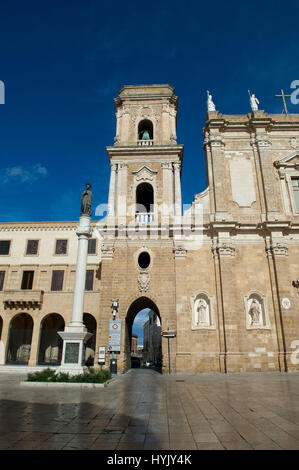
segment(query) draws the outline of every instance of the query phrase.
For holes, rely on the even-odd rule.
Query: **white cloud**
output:
[[[134,320],[134,328],[137,328],[143,326],[144,324],[148,319],[148,313],[150,309],[145,309],[141,311],[136,315],[136,316]]]
[[[2,185],[10,182],[29,183],[33,182],[42,177],[46,177],[48,174],[47,168],[43,166],[39,163],[26,167],[20,165],[11,167],[5,168],[0,169],[0,178]]]

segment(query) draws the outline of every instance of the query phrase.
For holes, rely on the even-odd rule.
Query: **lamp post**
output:
[[[118,311],[119,305],[119,299],[113,299],[111,304],[112,314],[113,319],[111,321],[110,319],[109,334],[109,339],[110,343],[109,348],[111,348],[112,356],[112,360],[108,362],[110,362],[110,370],[112,374],[116,374],[117,372],[117,362],[115,358],[114,359],[115,343],[115,335],[116,335],[120,334],[120,330],[119,327],[117,319],[116,321],[116,316]],[[110,349],[109,352],[110,354]]]

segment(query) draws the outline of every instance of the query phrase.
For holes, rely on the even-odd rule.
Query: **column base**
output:
[[[65,331],[57,332],[63,340],[63,344],[62,359],[61,366],[57,369],[57,373],[63,372],[72,375],[82,374],[89,369],[84,365],[85,359],[85,349],[84,345],[93,334],[87,332],[86,326],[70,326],[70,325],[65,328]]]

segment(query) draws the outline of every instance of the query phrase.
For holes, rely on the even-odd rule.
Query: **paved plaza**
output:
[[[299,449],[299,373],[236,374],[164,375],[145,369],[134,369],[118,377],[105,388],[92,388],[88,389],[23,387],[19,383],[26,377],[9,373],[0,373],[0,449],[19,450],[23,449],[66,450],[87,449],[104,450],[170,450],[180,449],[191,450],[256,449]]]

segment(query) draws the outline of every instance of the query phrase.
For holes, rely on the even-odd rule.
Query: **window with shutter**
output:
[[[94,271],[95,270],[87,270],[86,273],[86,279],[85,290],[86,290],[90,291],[93,290]]]
[[[38,252],[38,246],[39,240],[28,240],[27,243],[26,255],[36,255]]]
[[[66,254],[67,252],[67,241],[69,240],[64,240],[60,239],[62,240],[56,240],[56,245],[55,254]]]
[[[21,288],[23,290],[32,289],[33,284],[34,272],[35,271],[23,271],[22,281]]]
[[[63,290],[63,286],[64,272],[63,270],[53,270],[52,274],[51,291],[59,291]]]
[[[3,289],[5,275],[5,271],[0,271],[0,291],[4,290]]]
[[[10,240],[0,240],[0,255],[9,255],[10,250],[10,246],[11,242]]]

